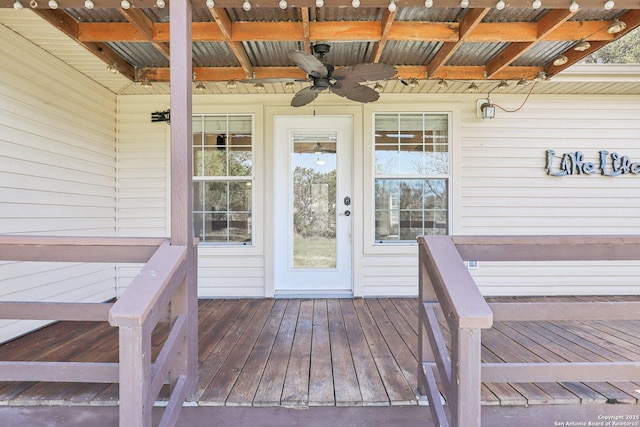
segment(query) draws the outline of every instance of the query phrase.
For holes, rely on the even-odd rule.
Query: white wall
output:
[[[413,245],[375,245],[373,241],[372,114],[377,111],[421,111],[450,112],[452,116],[451,155],[451,233],[464,235],[555,234],[627,234],[640,232],[640,176],[603,177],[594,176],[550,177],[545,172],[545,150],[554,149],[558,154],[579,150],[593,158],[601,148],[618,152],[640,162],[640,123],[636,118],[640,109],[640,100],[624,96],[603,97],[534,95],[520,111],[511,114],[498,110],[495,120],[483,120],[476,117],[476,101],[481,95],[442,96],[405,94],[384,96],[378,103],[363,105],[348,103],[333,95],[322,95],[311,107],[287,108],[289,96],[231,95],[194,95],[194,113],[249,113],[255,115],[256,185],[254,215],[256,230],[256,244],[250,248],[217,248],[200,246],[200,297],[260,297],[273,295],[273,231],[273,116],[279,114],[348,114],[354,116],[354,293],[358,296],[417,296],[417,247]],[[149,123],[150,112],[168,108],[168,98],[153,96],[120,96],[119,100],[120,224],[120,231],[143,235],[159,235],[168,221],[162,185],[166,178],[161,169],[168,168],[166,125]],[[522,263],[500,266],[482,263],[473,273],[485,294],[573,294],[638,293],[634,278],[640,271],[636,263],[621,263],[609,269],[601,263],[546,265],[533,271],[530,264]],[[506,108],[516,108],[525,95],[494,96],[494,101]]]
[[[463,109],[459,179],[460,193],[454,230],[455,234],[508,235],[573,235],[640,234],[640,175],[605,176],[599,175],[547,176],[545,168],[545,151],[550,149],[556,151],[556,156],[581,150],[587,160],[598,163],[598,151],[605,150],[629,156],[632,161],[640,162],[640,99],[632,96],[533,96],[519,112],[507,113],[497,109],[496,119],[477,119],[471,102]],[[592,262],[588,263],[551,263],[535,270],[528,263],[510,263],[500,268],[493,264],[483,263],[473,273],[485,294],[637,294],[639,289],[636,278],[640,273],[640,262],[621,262],[611,266]],[[522,99],[495,96],[493,101],[508,109],[518,108]],[[560,161],[556,158],[555,169]]]
[[[115,232],[116,167],[115,162],[116,118],[115,95],[4,27],[0,26],[0,152],[0,234],[100,236],[113,236]],[[51,263],[30,263],[0,262],[0,298],[4,300],[103,301],[115,297],[115,268],[113,264]],[[0,342],[40,324],[35,322],[0,321]]]

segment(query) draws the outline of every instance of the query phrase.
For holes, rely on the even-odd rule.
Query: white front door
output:
[[[352,137],[352,118],[343,116],[275,116],[274,149],[275,160],[274,229],[274,267],[275,291],[277,296],[327,296],[352,295],[352,219],[351,212],[352,182],[351,171],[353,142]]]

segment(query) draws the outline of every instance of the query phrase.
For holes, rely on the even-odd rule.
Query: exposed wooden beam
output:
[[[546,36],[552,32],[578,12],[572,12],[567,9],[557,9],[551,10],[540,19],[537,24],[537,37],[535,41],[523,43],[517,42],[509,45],[498,55],[486,65],[486,78],[492,79],[498,73],[540,42]]]
[[[214,8],[212,9],[208,9],[213,18],[219,27],[229,46],[245,73],[245,78],[253,78],[253,67],[249,58],[241,42],[232,40],[233,34],[233,27],[230,19],[225,9]]]
[[[303,28],[303,49],[307,54],[311,54],[310,28],[310,8],[306,7],[301,8],[301,13]]]
[[[460,46],[477,27],[485,16],[491,9],[470,9],[462,20],[459,26],[459,31],[458,40],[454,42],[445,43],[440,49],[434,58],[430,62],[427,67],[430,78],[431,77],[437,78],[439,70],[442,68]]]
[[[615,8],[619,10],[636,9],[640,8],[640,4],[635,0],[616,0]],[[361,2],[360,8],[387,8],[389,0],[368,0]],[[433,4],[433,9],[454,8],[459,8],[460,0],[439,0]],[[565,0],[545,0],[543,3],[545,8],[554,9],[567,9],[569,1]],[[83,9],[85,0],[57,0],[61,8],[72,8]],[[278,0],[263,0],[252,4],[252,8],[278,9]],[[580,0],[580,6],[584,9],[602,9],[603,0]],[[424,8],[424,0],[398,0],[398,7]],[[509,8],[531,9],[531,0],[511,0],[507,3]],[[351,8],[351,0],[327,0],[324,7],[337,7]],[[215,0],[216,7],[227,8],[239,8],[239,0]],[[473,6],[480,8],[495,8],[496,0],[473,0]],[[147,8],[151,9],[156,7],[156,0],[135,0],[135,8]],[[108,8],[117,9],[120,5],[120,0],[101,0],[99,4],[101,8]],[[315,0],[296,0],[296,7],[302,7],[315,8]],[[0,8],[11,8],[15,0],[0,0]],[[37,8],[44,9],[48,8],[46,1],[40,1]]]
[[[192,22],[193,41],[210,42],[233,40],[233,41],[279,41],[298,40],[310,43],[315,40],[330,41],[379,41],[384,36],[379,22],[346,21],[342,22],[325,21],[319,22],[306,21],[303,14],[303,22],[228,22],[230,38],[226,38],[217,22]],[[611,41],[615,37],[606,31],[610,21],[570,21],[564,22],[552,31],[547,33],[543,37],[539,37],[539,24],[534,22],[516,22],[494,23],[478,22],[472,31],[464,31],[466,42],[520,42],[577,40],[584,38],[590,41]],[[387,34],[387,40],[400,41],[435,41],[453,43],[460,41],[461,24],[455,23],[394,21]],[[116,23],[77,23],[77,39],[83,42],[144,42],[149,40],[130,22],[118,22]],[[169,42],[169,26],[165,23],[153,23],[152,27],[153,35],[152,40],[157,43]],[[462,20],[473,21],[470,16]]]
[[[50,10],[52,9],[33,9],[34,12],[69,37],[88,50],[108,65],[115,66],[120,73],[132,81],[135,81],[135,69],[117,53],[105,43],[99,42],[83,42],[78,39],[78,23],[70,16],[60,9]]]
[[[555,75],[589,55],[612,41],[596,41],[594,42],[590,42],[591,46],[590,48],[582,52],[571,49],[564,53],[569,60],[566,64],[560,66],[556,66],[552,64],[546,67],[545,71],[548,77]],[[617,34],[611,35],[613,40],[617,40],[636,28],[640,27],[640,10],[630,10],[619,19],[627,24],[627,26],[625,30]]]
[[[396,15],[397,11],[390,12],[388,9],[384,9],[381,21],[381,35],[379,41],[375,42],[371,56],[370,62],[375,63],[379,62],[386,43],[388,39],[390,31]]]
[[[119,12],[141,33],[145,40],[153,44],[166,59],[170,59],[170,49],[168,44],[164,42],[156,42],[153,37],[153,23],[141,9],[124,9],[120,8]]]
[[[198,80],[214,82],[219,81],[240,80],[245,78],[245,71],[240,67],[196,67],[193,71],[198,76]],[[441,78],[452,80],[484,80],[485,67],[481,66],[443,66],[440,71]],[[283,78],[304,79],[308,76],[297,67],[254,67],[253,70],[255,78]],[[543,68],[534,66],[508,66],[494,77],[494,80],[514,80],[535,75]],[[427,66],[397,66],[398,72],[397,76],[406,79],[424,76],[427,70]],[[168,81],[170,75],[169,68],[146,68],[141,70],[152,81]]]

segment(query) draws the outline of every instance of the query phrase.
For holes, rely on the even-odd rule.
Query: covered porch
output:
[[[305,425],[434,425],[426,400],[418,395],[418,300],[409,298],[369,298],[365,299],[240,299],[200,300],[198,309],[199,349],[199,378],[195,400],[184,405],[178,425]],[[497,322],[482,335],[482,362],[601,362],[608,361],[627,362],[640,360],[640,320],[564,321]],[[481,392],[483,425],[553,426],[555,422],[600,422],[605,417],[619,416],[622,421],[638,424],[640,383],[628,381],[589,383],[484,383]],[[97,425],[118,425],[118,384],[3,382],[0,388],[0,412],[4,425]],[[100,322],[60,322],[3,345],[0,352],[3,361],[24,360],[45,361],[118,362],[118,330]],[[619,302],[640,301],[639,297],[490,298],[487,302],[597,302],[605,300]],[[152,342],[154,360],[169,330],[164,323],[154,331]],[[163,390],[155,403],[154,416],[157,420],[167,402],[168,390]]]

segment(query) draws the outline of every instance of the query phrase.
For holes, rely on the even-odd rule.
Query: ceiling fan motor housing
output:
[[[314,54],[315,55],[321,58],[323,58],[330,50],[330,45],[326,43],[316,43],[312,45],[312,47]]]

